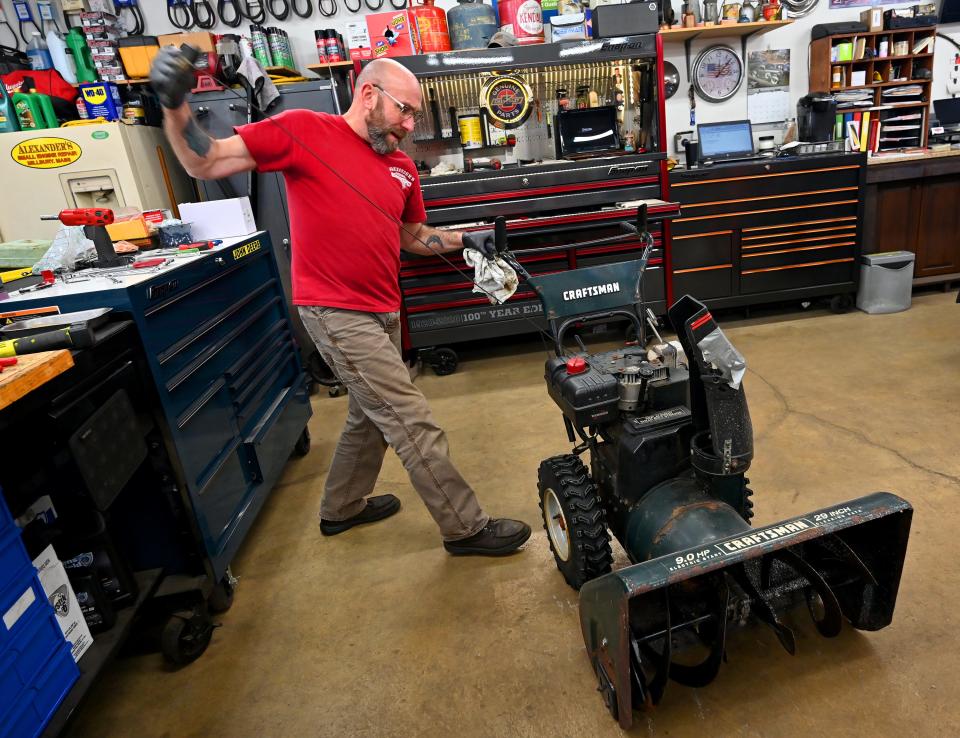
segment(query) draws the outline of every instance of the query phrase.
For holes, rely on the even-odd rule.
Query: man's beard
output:
[[[387,124],[382,109],[382,99],[377,105],[367,116],[365,121],[371,146],[378,154],[385,155],[396,151],[402,138],[406,135],[406,131],[392,128]]]

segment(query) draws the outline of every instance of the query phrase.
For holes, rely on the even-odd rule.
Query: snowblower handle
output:
[[[508,249],[507,238],[507,229],[506,218],[503,216],[499,216],[495,219],[494,230],[494,242],[495,250],[498,255],[503,254]]]

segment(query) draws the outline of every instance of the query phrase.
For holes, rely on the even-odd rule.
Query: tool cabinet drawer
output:
[[[227,369],[251,348],[282,315],[282,299],[269,290],[245,298],[230,310],[190,332],[178,344],[178,351],[162,353],[158,359],[174,412],[179,413],[191,397],[209,386],[211,382],[224,376]]]
[[[218,552],[222,550],[224,541],[228,536],[231,526],[235,524],[251,488],[246,471],[246,466],[241,455],[241,438],[235,437],[214,460],[202,478],[202,484],[197,487],[197,495],[204,502],[200,507],[200,513],[207,538],[214,542],[214,549]]]
[[[729,263],[714,266],[693,268],[686,270],[674,271],[673,282],[673,290],[675,298],[688,294],[700,300],[727,297],[732,293],[733,265]]]
[[[763,201],[755,202],[753,207],[709,214],[684,209],[684,216],[674,221],[672,228],[673,237],[700,233],[707,229],[712,230],[719,230],[740,228],[744,230],[769,226],[781,226],[788,222],[799,220],[826,220],[853,216],[857,217],[858,207],[858,195],[855,191],[833,200],[818,200],[810,202],[779,204]]]
[[[852,258],[853,253],[851,245],[818,245],[782,250],[774,250],[762,252],[746,253],[741,256],[741,268],[744,273],[772,267],[782,267],[805,264],[815,262],[831,261],[848,257]]]
[[[279,474],[285,464],[291,448],[299,436],[310,414],[309,397],[303,382],[296,379],[292,383],[282,388],[280,392],[274,394],[270,403],[263,407],[257,420],[252,426],[245,439],[244,446],[248,469],[255,483]]]
[[[233,400],[237,415],[237,421],[242,434],[246,435],[261,415],[265,406],[269,405],[284,388],[290,386],[296,378],[298,373],[292,345],[288,343],[269,355],[243,387],[232,393]]]
[[[855,266],[853,257],[842,257],[833,260],[815,261],[796,265],[772,267],[757,269],[745,269],[740,275],[740,293],[753,293],[780,290],[848,284],[854,281],[854,272]]]
[[[684,206],[712,201],[729,201],[787,195],[791,193],[830,190],[837,188],[858,187],[861,167],[857,164],[848,164],[835,167],[807,168],[795,171],[776,171],[762,172],[736,177],[717,177],[695,181],[682,181],[671,185],[671,196],[679,200]]]
[[[189,484],[195,489],[204,487],[220,456],[239,436],[233,405],[224,379],[220,378],[195,399],[175,418],[174,435],[180,450],[181,461]]]
[[[732,264],[733,250],[733,230],[725,230],[689,236],[674,237],[672,241],[672,263],[675,274],[683,270],[711,266]]]

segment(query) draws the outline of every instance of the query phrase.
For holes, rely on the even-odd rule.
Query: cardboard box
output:
[[[347,41],[351,59],[371,59],[389,57],[411,56],[420,52],[419,39],[417,35],[415,21],[408,11],[403,10],[391,12],[368,14],[364,21],[347,23]]]
[[[159,47],[171,45],[178,47],[185,43],[195,47],[203,52],[216,53],[215,38],[212,33],[204,32],[193,32],[189,33],[180,33],[159,35],[157,38]]]
[[[195,203],[179,203],[180,220],[190,224],[192,237],[195,241],[221,239],[249,235],[257,230],[256,224],[248,196],[244,197]]]
[[[866,25],[868,31],[880,31],[884,30],[883,25],[883,9],[880,7],[872,7],[861,12],[860,17],[860,21]]]
[[[64,566],[59,560],[52,545],[49,545],[34,562],[42,588],[55,612],[58,623],[66,641],[70,644],[74,661],[77,663],[93,642],[92,637],[79,605],[76,595],[68,578]]]

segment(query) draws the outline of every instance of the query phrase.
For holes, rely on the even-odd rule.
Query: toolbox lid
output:
[[[910,251],[891,251],[886,252],[867,254],[861,255],[862,263],[869,266],[883,266],[889,268],[904,266],[915,261],[915,254]]]
[[[158,36],[139,35],[141,36],[131,36],[118,39],[118,45],[120,48],[127,47],[155,46],[159,47]]]

